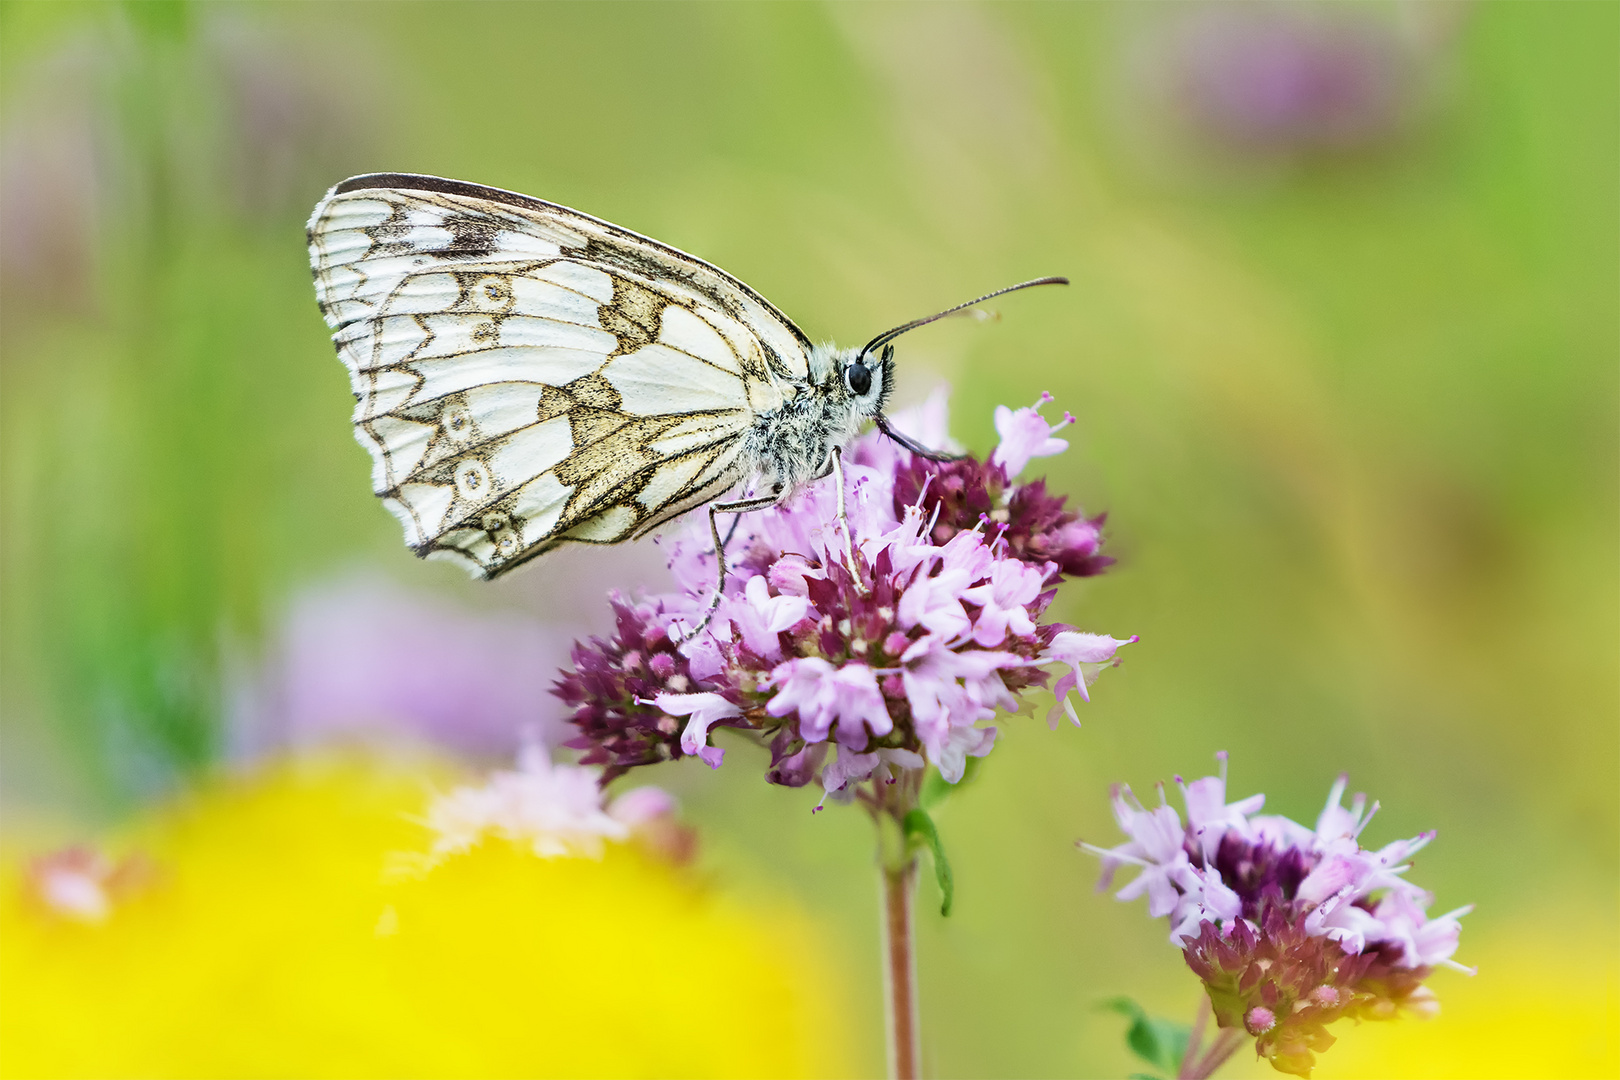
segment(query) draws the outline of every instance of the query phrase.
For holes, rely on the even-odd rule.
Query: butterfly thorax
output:
[[[869,369],[862,363],[868,379],[856,379],[851,386],[851,370],[859,360],[859,350],[817,344],[811,352],[809,378],[786,385],[782,407],[760,415],[750,433],[744,457],[754,465],[753,489],[761,494],[776,492],[784,499],[805,484],[828,474],[834,449],[847,447],[867,422],[879,413],[888,390],[891,363],[876,363]]]

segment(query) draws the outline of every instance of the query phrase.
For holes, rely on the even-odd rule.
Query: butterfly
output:
[[[892,427],[882,409],[893,385],[893,337],[1016,288],[1067,281],[1054,277],[1021,283],[884,332],[857,350],[813,343],[789,318],[739,279],[682,251],[567,207],[501,189],[425,175],[369,173],[340,182],[316,205],[307,228],[317,299],[352,382],[355,436],[373,455],[372,489],[403,525],[406,543],[418,556],[457,560],[478,576],[493,578],[565,542],[617,544],[707,502],[717,553],[724,548],[715,517],[779,503],[805,484],[839,470],[841,450],[869,420],[913,453],[943,458]],[[713,501],[746,482],[748,495],[730,502]]]

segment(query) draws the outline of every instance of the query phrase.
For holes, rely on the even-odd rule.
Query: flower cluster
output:
[[[675,858],[690,852],[690,834],[673,824],[675,798],[657,787],[642,787],[627,791],[606,805],[599,786],[599,769],[553,764],[544,748],[530,742],[520,752],[516,771],[494,771],[483,785],[460,787],[432,801],[423,823],[436,834],[432,854],[436,858],[469,850],[488,835],[527,845],[541,858],[574,857],[601,858],[604,842],[624,842],[638,834]]]
[[[1359,847],[1359,836],[1378,808],[1358,793],[1347,810],[1342,804],[1347,779],[1339,777],[1313,830],[1280,816],[1260,816],[1263,794],[1227,804],[1224,752],[1220,774],[1187,784],[1177,778],[1187,810],[1186,825],[1166,802],[1148,810],[1124,787],[1114,788],[1115,819],[1131,841],[1111,849],[1080,845],[1103,858],[1102,889],[1122,865],[1140,866],[1142,872],[1116,894],[1125,901],[1147,894],[1151,917],[1170,917],[1172,941],[1204,983],[1219,1024],[1257,1036],[1256,1050],[1281,1071],[1308,1077],[1316,1052],[1335,1041],[1324,1028],[1338,1018],[1387,1019],[1403,1009],[1426,1016],[1438,1006],[1423,982],[1437,965],[1473,972],[1452,960],[1467,906],[1431,919],[1425,914],[1433,896],[1404,879],[1410,857],[1434,838],[1432,831],[1370,851]]]
[[[881,770],[918,770],[929,761],[952,783],[963,775],[966,758],[990,752],[997,729],[978,726],[1001,709],[1017,710],[1023,692],[1047,685],[1050,665],[1062,666],[1056,689],[1063,710],[1079,724],[1070,695],[1080,695],[1126,641],[1041,620],[1063,577],[1098,573],[1109,561],[1099,554],[1101,518],[1085,520],[1039,483],[1014,480],[1031,459],[1066,449],[1053,426],[1036,407],[996,410],[1000,444],[987,462],[966,458],[940,463],[912,455],[878,432],[858,440],[844,457],[846,519],[838,520],[839,493],[831,480],[811,485],[786,505],[743,515],[726,545],[727,585],[714,616],[698,634],[717,574],[712,540],[697,524],[665,545],[678,591],[634,600],[612,596],[617,625],[613,638],[578,644],[556,691],[571,707],[584,762],[604,765],[607,780],[634,766],[691,755],[717,768],[725,752],[709,743],[714,727],[748,728],[770,742],[770,782],[798,787],[817,779],[830,793]],[[898,424],[932,446],[946,443],[943,397]]]

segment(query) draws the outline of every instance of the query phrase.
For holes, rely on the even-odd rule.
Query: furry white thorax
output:
[[[775,494],[780,501],[789,498],[800,486],[829,474],[834,448],[846,448],[865,424],[880,413],[891,386],[893,362],[861,355],[861,350],[818,343],[809,353],[809,379],[788,384],[781,408],[762,415],[747,437],[743,458],[752,464],[752,489],[757,495]],[[851,369],[859,364],[871,381],[864,393],[856,393],[851,381]]]

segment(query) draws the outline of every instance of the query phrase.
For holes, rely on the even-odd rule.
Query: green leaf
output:
[[[904,833],[909,844],[927,846],[931,853],[937,881],[942,893],[941,915],[948,916],[953,902],[953,877],[937,830],[931,818],[925,810],[919,808],[909,811],[903,820]]]
[[[1135,1001],[1127,997],[1117,997],[1102,1003],[1100,1007],[1126,1016],[1132,1021],[1126,1033],[1126,1044],[1138,1057],[1172,1074],[1178,1071],[1186,1051],[1190,1034],[1190,1026],[1149,1016]]]

